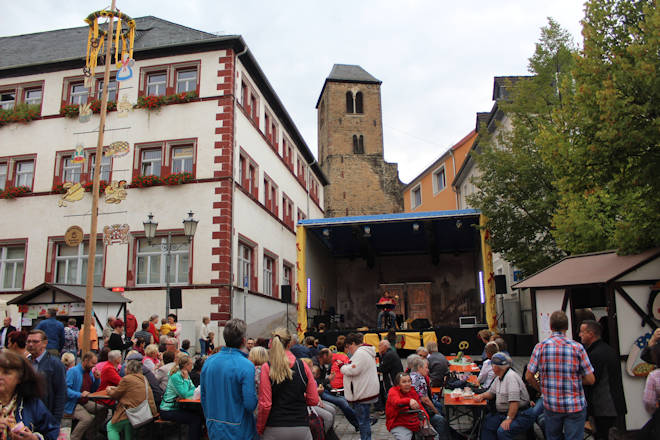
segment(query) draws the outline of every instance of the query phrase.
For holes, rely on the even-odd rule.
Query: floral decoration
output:
[[[187,183],[193,180],[193,175],[188,172],[182,172],[180,173],[170,174],[170,175],[162,179],[162,182],[167,185],[177,185]]]
[[[148,110],[158,110],[161,106],[166,105],[184,103],[190,102],[198,98],[197,92],[185,92],[164,96],[140,96],[134,108],[142,108]]]
[[[101,194],[106,190],[104,189],[108,186],[108,182],[104,180],[100,180],[99,183],[99,194]],[[93,188],[93,181],[91,181],[84,184],[83,185],[84,188],[86,192],[91,192]]]
[[[17,122],[21,122],[25,123],[40,118],[40,105],[34,104],[28,104],[23,103],[15,105],[12,109],[0,109],[0,127],[7,124]]]
[[[134,176],[130,186],[140,188],[149,187],[159,185],[163,183],[162,179],[158,176],[154,175],[149,175],[145,176]]]
[[[75,118],[79,116],[80,110],[80,105],[76,104],[66,104],[61,107],[60,111],[60,115],[65,116],[71,118]],[[100,113],[101,109],[101,100],[97,99],[93,99],[89,101],[90,107],[93,113]],[[116,101],[107,101],[107,110],[112,111],[116,110],[117,106]]]
[[[31,193],[31,188],[24,186],[12,186],[5,189],[4,191],[0,192],[0,199],[12,199],[20,196],[26,194]]]

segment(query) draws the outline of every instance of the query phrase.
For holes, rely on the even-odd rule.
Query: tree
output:
[[[572,79],[565,79],[564,85],[574,90],[552,114],[552,123],[543,128],[539,141],[545,146],[542,156],[552,168],[558,203],[553,219],[553,234],[561,248],[571,253],[596,251],[615,247],[621,253],[637,252],[660,244],[660,17],[655,0],[589,0],[583,22],[584,49],[577,59]]]
[[[518,81],[510,82],[506,98],[498,101],[497,105],[505,117],[494,133],[489,133],[487,126],[481,127],[479,132],[478,149],[473,155],[481,174],[472,181],[479,190],[468,198],[469,203],[482,211],[488,220],[487,226],[491,232],[491,243],[493,250],[527,274],[531,274],[553,262],[565,255],[554,240],[552,221],[553,215],[557,208],[558,196],[554,181],[553,168],[544,160],[543,145],[540,138],[546,127],[553,122],[553,112],[560,107],[570,89],[562,91],[563,77],[570,77],[574,64],[576,49],[569,33],[561,28],[553,19],[548,19],[548,25],[541,29],[541,37],[529,62],[530,77],[521,77]]]

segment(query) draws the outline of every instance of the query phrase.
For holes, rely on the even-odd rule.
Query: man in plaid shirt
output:
[[[568,319],[565,313],[561,311],[554,311],[550,318],[550,328],[553,332],[550,337],[536,345],[527,368],[526,377],[529,384],[542,392],[544,405],[546,440],[582,440],[586,418],[586,401],[582,385],[592,385],[595,381],[594,371],[584,347],[580,344],[567,338],[565,334],[568,328]],[[534,375],[538,372],[540,376],[540,385]]]

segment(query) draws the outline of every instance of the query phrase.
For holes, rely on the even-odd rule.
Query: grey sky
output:
[[[316,154],[316,113],[314,107],[323,83],[334,63],[358,64],[381,81],[386,160],[399,163],[401,181],[408,182],[451,146],[475,127],[475,112],[491,110],[493,76],[526,74],[528,59],[549,16],[554,18],[581,43],[582,2],[578,0],[520,0],[406,1],[378,0],[284,1],[158,0],[117,0],[118,7],[133,17],[152,15],[207,32],[242,35],[311,148]],[[56,3],[44,0],[4,1],[1,36],[22,34],[84,25],[83,19],[90,12],[109,6],[110,2],[72,0]]]

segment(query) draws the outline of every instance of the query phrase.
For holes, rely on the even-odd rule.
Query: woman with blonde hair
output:
[[[149,344],[145,349],[145,355],[142,362],[147,368],[153,372],[160,366],[159,347],[157,344]]]
[[[71,367],[75,366],[76,362],[75,356],[73,353],[69,352],[64,352],[61,357],[61,361],[64,365],[66,370],[70,369]]]
[[[177,400],[180,398],[185,399],[189,399],[193,397],[195,388],[189,375],[193,367],[193,359],[186,355],[183,355],[176,361],[174,366],[171,370],[166,389],[160,407],[160,419],[189,425],[188,436],[189,440],[199,440],[201,437],[201,431],[202,417],[196,412],[187,410],[180,408]]]
[[[278,328],[272,334],[269,355],[269,362],[262,365],[260,378],[258,411],[257,418],[257,430],[263,440],[313,440],[309,425],[307,406],[316,406],[319,402],[317,385],[310,369],[304,362],[297,360],[289,350],[292,338],[290,332],[284,328]]]
[[[259,389],[260,381],[261,368],[263,364],[267,363],[269,359],[268,352],[264,347],[256,346],[251,349],[249,353],[248,358],[255,366],[255,387],[257,390]]]

